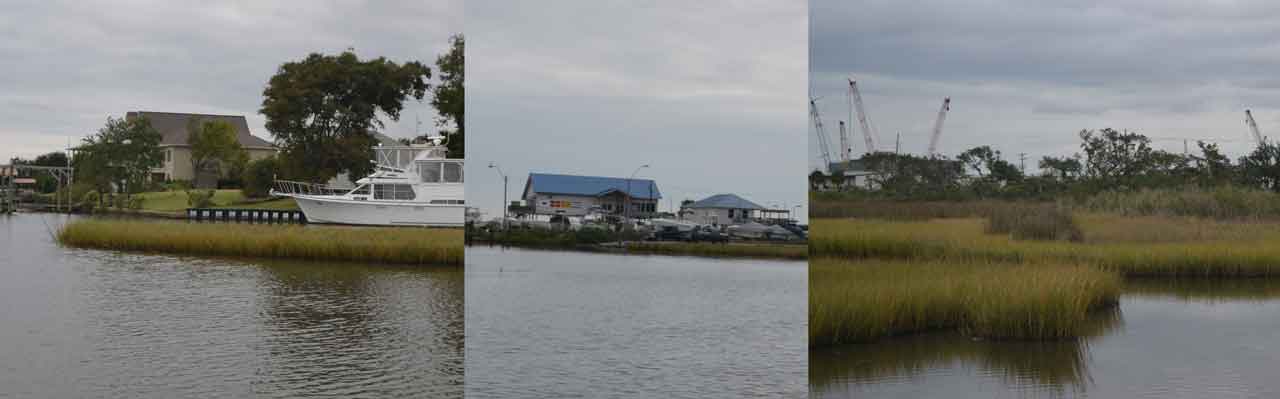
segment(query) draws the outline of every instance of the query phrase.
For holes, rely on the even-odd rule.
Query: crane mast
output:
[[[849,161],[850,151],[848,132],[844,121],[839,121],[840,149],[840,161],[843,162]]]
[[[863,133],[867,153],[871,153],[876,151],[875,137],[870,127],[871,125],[864,106],[860,93],[854,80],[848,78],[849,86],[849,96],[852,106],[857,112],[857,118]]]
[[[928,150],[928,155],[933,156],[937,154],[937,146],[939,141],[946,115],[949,110],[950,101],[951,101],[949,97],[945,98],[939,111],[937,117],[932,133]]]
[[[819,112],[816,106],[816,99],[810,99],[810,113],[814,126],[816,135],[818,136],[819,148],[824,162],[823,165],[824,168],[830,168],[831,162],[831,158],[829,150],[829,142],[822,123]]]
[[[1264,139],[1259,130],[1250,110],[1246,109],[1245,112],[1246,118],[1246,122],[1249,127],[1254,138],[1256,142],[1259,146],[1263,145]]]

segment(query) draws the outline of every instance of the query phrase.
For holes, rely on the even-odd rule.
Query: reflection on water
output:
[[[0,397],[291,397],[314,396],[359,397],[461,397],[463,368],[463,276],[460,268],[409,269],[371,265],[282,262],[251,262],[63,249],[52,244],[37,214],[0,218],[0,299],[0,320]]]
[[[1126,398],[1276,397],[1280,389],[1273,372],[1280,363],[1280,283],[1260,279],[1207,281],[1141,280],[1129,281],[1118,312],[1100,319],[1097,336],[1074,340],[1046,342],[987,341],[970,339],[953,333],[931,333],[882,340],[876,343],[814,350],[810,354],[810,388],[812,397],[908,398],[1077,397]]]
[[[574,252],[515,250],[469,247],[467,251],[467,397],[472,398],[652,397],[671,398],[792,398],[806,396],[806,304],[807,270],[805,262],[598,254]]]

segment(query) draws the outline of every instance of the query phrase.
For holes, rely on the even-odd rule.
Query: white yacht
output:
[[[374,173],[357,181],[354,190],[334,190],[315,184],[277,180],[271,194],[294,198],[309,223],[323,223],[357,225],[398,225],[459,227],[464,225],[466,216],[464,197],[463,159],[447,158],[447,150],[437,142],[404,146],[380,146],[374,148],[376,168]]]

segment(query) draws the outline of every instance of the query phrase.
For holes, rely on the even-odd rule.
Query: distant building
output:
[[[531,173],[528,177],[522,198],[527,204],[526,208],[536,215],[584,216],[592,212],[608,215],[627,216],[625,205],[631,203],[630,217],[638,218],[652,217],[656,212],[657,203],[662,197],[654,180],[638,178],[634,179],[608,177]]]
[[[276,154],[277,150],[270,142],[251,134],[244,116],[139,111],[126,113],[126,121],[142,117],[147,118],[152,126],[163,136],[159,146],[164,154],[164,161],[161,167],[152,169],[151,176],[153,181],[187,180],[199,187],[215,187],[219,176],[211,171],[202,171],[198,174],[193,170],[188,125],[194,121],[221,121],[229,123],[235,130],[237,140],[246,151],[250,160],[262,159]]]
[[[826,176],[828,180],[823,184],[819,182],[818,187],[828,190],[834,189],[838,190],[846,188],[875,189],[879,187],[873,180],[879,173],[868,169],[862,160],[850,160],[842,162],[833,162],[828,165],[828,170],[831,172]]]
[[[759,213],[768,209],[734,194],[717,194],[684,206],[682,211],[683,219],[698,223],[719,226],[745,223],[760,217]]]

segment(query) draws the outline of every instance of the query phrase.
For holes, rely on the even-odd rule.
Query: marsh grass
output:
[[[73,247],[128,251],[140,251],[192,255],[274,258],[431,265],[461,265],[463,261],[463,231],[454,229],[386,228],[352,228],[285,225],[269,225],[185,223],[127,220],[78,220],[63,226],[55,236],[60,244]]]
[[[1116,304],[1122,282],[1117,274],[1090,267],[1062,264],[1021,265],[986,262],[922,262],[867,260],[857,261],[820,258],[810,261],[810,288],[809,319],[811,347],[873,341],[884,337],[935,330],[957,330],[966,335],[995,339],[1042,340],[1070,338],[1100,334],[1092,311]]]
[[[810,218],[853,218],[904,221],[919,221],[935,219],[983,217],[1017,202],[994,200],[962,201],[900,201],[876,199],[826,200],[815,199],[811,200]]]
[[[1078,205],[1083,210],[1133,216],[1189,216],[1218,219],[1273,219],[1280,218],[1280,195],[1268,191],[1232,186],[1223,186],[1214,188],[1198,188],[1194,187],[1130,191],[1103,192],[1081,201]]]
[[[810,243],[811,257],[828,256],[862,259],[892,259],[926,261],[940,260],[973,262],[1056,263],[1085,264],[1135,277],[1255,277],[1280,275],[1280,247],[1270,243],[1280,242],[1280,232],[1267,226],[1215,224],[1221,236],[1194,241],[1152,242],[1144,234],[1134,232],[1136,239],[1108,242],[1021,241],[1004,235],[984,234],[984,221],[980,219],[952,219],[921,222],[896,222],[820,219],[812,223]],[[1179,227],[1185,221],[1170,217],[1162,222],[1148,220],[1147,228],[1163,228],[1166,223],[1170,231],[1195,231],[1191,228]],[[1098,219],[1085,219],[1096,223],[1125,224],[1124,218],[1106,217]],[[1093,225],[1086,223],[1081,227],[1088,238]],[[1120,236],[1124,233],[1112,229],[1111,236]],[[1246,239],[1239,239],[1244,234],[1253,234]]]
[[[808,247],[804,245],[788,244],[723,244],[701,243],[663,243],[641,242],[630,242],[626,244],[627,251],[642,253],[676,255],[684,255],[718,257],[738,257],[788,259],[802,260],[808,258]]]
[[[992,209],[987,215],[986,220],[985,232],[989,234],[1007,234],[1014,239],[1023,240],[1050,240],[1083,241],[1084,237],[1081,230],[1070,211],[1054,204],[1009,204],[1005,206]]]

